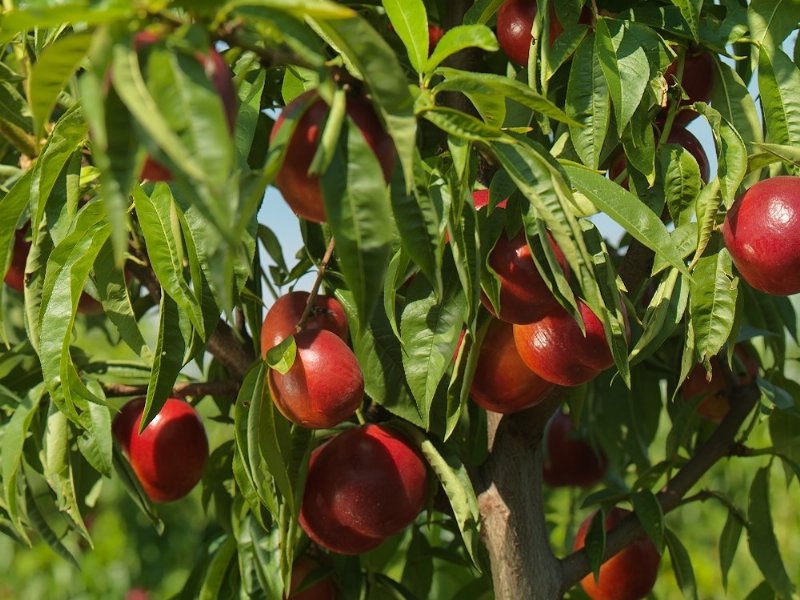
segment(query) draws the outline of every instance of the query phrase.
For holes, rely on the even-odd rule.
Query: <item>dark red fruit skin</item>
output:
[[[490,313],[504,321],[516,324],[530,323],[557,307],[558,303],[539,272],[534,261],[524,233],[520,231],[512,240],[502,234],[489,255],[488,262],[492,269],[496,272],[500,282],[500,313],[496,314],[487,296],[481,293],[481,301]],[[558,262],[565,274],[569,274],[569,267],[564,254],[548,232],[548,240]]]
[[[432,53],[435,48],[445,33],[443,29],[437,25],[431,24],[428,27],[429,52]]]
[[[513,325],[496,319],[491,321],[481,347],[471,387],[470,395],[474,402],[486,410],[506,414],[515,412],[536,405],[546,397],[554,386],[528,369],[518,354],[514,341]]]
[[[310,102],[309,106],[300,118],[290,139],[283,164],[274,183],[288,204],[297,215],[307,220],[319,223],[325,222],[326,218],[319,176],[309,176],[308,171],[315,156],[328,112],[328,106],[315,91],[309,91],[300,95],[283,109],[272,130],[270,140],[271,145],[289,115],[295,117]],[[347,99],[346,112],[360,130],[381,165],[386,183],[390,180],[395,161],[395,151],[392,139],[384,129],[369,101],[360,95],[349,95]]]
[[[706,102],[710,99],[714,74],[714,59],[711,53],[703,51],[692,54],[687,54],[684,63],[683,77],[680,83],[687,97],[681,102],[682,106],[692,104],[696,102]],[[665,71],[665,77],[668,83],[672,84],[676,79],[678,63],[676,59]]]
[[[314,451],[311,456],[299,520],[301,526],[312,540],[328,550],[342,554],[360,554],[379,545],[384,539],[402,530],[414,520],[424,506],[427,482],[426,465],[416,450],[398,433],[386,426],[370,424],[345,431]]]
[[[277,299],[267,312],[261,330],[261,345],[262,357],[266,358],[267,351],[291,335],[293,335],[305,309],[310,293],[303,291],[295,291],[284,295]],[[334,297],[317,294],[310,315],[303,328],[304,330],[323,329],[329,330],[346,342],[349,333],[346,315],[342,306]]]
[[[199,53],[195,56],[203,67],[206,74],[222,101],[229,130],[232,134],[235,127],[235,123],[238,107],[236,90],[233,84],[233,76],[229,67],[221,55],[212,48],[208,54]],[[139,179],[153,181],[172,181],[172,174],[167,168],[148,155],[145,161]],[[134,48],[139,52],[160,40],[158,34],[150,31],[138,32],[134,38]]]
[[[605,454],[601,451],[596,451],[585,441],[575,436],[573,429],[571,418],[560,411],[551,420],[546,433],[546,445],[547,451],[543,468],[543,481],[551,487],[575,486],[587,488],[595,485],[601,481],[607,471],[608,463]]]
[[[285,375],[270,369],[268,376],[269,387],[274,404],[286,418],[299,425],[310,428],[329,428],[351,417],[363,401],[364,389],[363,373],[354,354],[340,337],[325,329],[303,330],[295,336],[297,354],[293,365]]]
[[[697,407],[697,415],[714,422],[719,422],[729,413],[731,388],[721,373],[721,358],[715,357],[710,359],[712,370],[712,377],[709,382],[706,378],[706,370],[702,364],[696,365],[681,387],[681,394],[686,401],[702,396],[704,398]],[[745,345],[737,344],[734,348],[735,357],[742,365],[738,365],[734,360],[733,370],[742,385],[747,385],[753,382],[758,373],[759,367],[758,360]],[[742,373],[740,366],[745,368]]]
[[[188,494],[201,478],[208,457],[209,447],[204,426],[197,412],[191,405],[177,398],[169,398],[162,409],[140,435],[138,431],[145,402],[143,397],[130,401],[116,417],[112,430],[122,449],[127,452],[132,467],[146,493],[153,502],[162,503],[177,500]]]
[[[575,386],[589,381],[613,364],[613,357],[607,344],[602,322],[583,301],[579,300],[578,305],[586,330],[586,337],[584,337],[577,322],[560,306],[533,323],[514,325],[514,334],[517,350],[521,358],[527,366],[545,380],[564,386]]]
[[[639,600],[647,596],[655,584],[660,562],[660,555],[652,541],[643,535],[631,543],[618,553],[606,561],[600,568],[598,582],[591,573],[581,580],[581,586],[591,600]],[[605,528],[607,532],[614,527],[628,515],[629,511],[614,507],[606,517]],[[578,530],[574,544],[574,550],[582,549],[593,515],[583,522]]]
[[[15,233],[14,246],[12,252],[12,256],[8,271],[5,273],[4,282],[10,287],[19,292],[23,292],[24,288],[24,275],[27,257],[31,247],[31,243],[25,240],[27,228],[18,229]]]
[[[532,41],[531,32],[536,13],[538,9],[537,0],[506,0],[497,12],[497,35],[500,46],[506,55],[514,62],[520,66],[527,66],[529,53]],[[549,43],[551,47],[564,30],[556,15],[554,4],[550,6]],[[585,6],[579,18],[579,23],[588,24],[591,18],[591,13]]]
[[[335,600],[336,596],[336,590],[331,577],[325,577],[309,587],[298,593],[294,592],[304,586],[306,578],[314,572],[320,569],[319,563],[312,559],[304,555],[295,561],[293,567],[288,600]]]
[[[752,287],[766,293],[776,295],[790,295],[800,292],[800,177],[778,176],[756,183],[734,202],[725,219],[722,228],[725,244],[742,278]]]

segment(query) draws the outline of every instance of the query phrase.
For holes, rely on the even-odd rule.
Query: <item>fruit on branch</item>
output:
[[[698,113],[686,107],[696,102],[707,102],[711,96],[715,64],[713,55],[706,51],[687,52],[684,62],[683,76],[680,84],[687,98],[681,100],[679,104],[679,110],[676,114],[674,124],[687,124],[697,117]],[[678,59],[667,68],[664,75],[669,85],[673,85],[677,80]],[[669,106],[661,111],[660,118],[665,120]]]
[[[170,502],[184,497],[201,479],[208,456],[209,448],[206,433],[201,418],[193,407],[185,401],[175,398],[168,398],[161,410],[148,425],[140,435],[138,431],[145,404],[145,398],[137,398],[128,402],[114,419],[112,431],[121,448],[128,456],[131,465],[144,490],[153,502]]]
[[[707,373],[705,367],[701,364],[696,365],[681,387],[681,394],[686,401],[700,397],[704,398],[697,407],[698,415],[714,422],[719,422],[727,415],[730,405],[731,386],[721,373],[723,367],[721,363],[724,358],[716,356],[710,359],[711,367],[711,380],[707,379]],[[737,377],[741,385],[750,385],[758,374],[759,364],[757,359],[746,345],[737,344],[734,348],[733,372]]]
[[[598,579],[591,573],[581,580],[581,586],[591,600],[640,600],[649,594],[655,584],[660,562],[660,555],[652,541],[644,535],[631,543],[618,553],[609,559],[601,566]],[[605,518],[605,530],[610,531],[631,512],[614,507]],[[574,549],[579,550],[584,547],[584,541],[594,514],[581,523],[575,538]]]
[[[342,432],[314,451],[310,459],[299,521],[303,529],[314,542],[331,551],[343,554],[360,554],[378,546],[384,539],[401,531],[415,519],[424,505],[427,483],[427,468],[422,458],[403,436],[385,425],[369,424]]]
[[[361,404],[364,396],[364,379],[362,370],[353,352],[340,337],[326,329],[306,329],[295,335],[297,351],[294,362],[285,375],[271,368],[268,375],[269,387],[274,404],[286,418],[299,425],[310,428],[329,428],[351,417]]]
[[[745,281],[754,288],[772,295],[790,295],[800,292],[800,177],[780,176],[760,181],[751,187],[733,203],[725,218],[722,228],[725,244],[731,255],[734,264]]]
[[[282,296],[275,301],[266,314],[261,331],[261,341],[262,357],[266,357],[267,351],[284,340],[290,335],[294,335],[306,307],[310,294],[304,291],[293,291]],[[317,295],[315,299],[308,318],[304,325],[303,330],[322,329],[329,330],[346,342],[348,338],[348,328],[347,319],[343,308],[335,297],[324,295]]]
[[[497,15],[497,35],[499,44],[503,51],[512,61],[521,66],[527,66],[530,48],[533,41],[532,34],[533,23],[538,9],[537,0],[506,0],[499,9]],[[563,33],[564,29],[557,16],[554,4],[550,4],[549,43],[551,47],[556,39]],[[591,12],[584,6],[579,19],[579,23],[588,24],[591,18]]]
[[[546,312],[558,306],[558,302],[546,284],[533,259],[524,231],[521,231],[511,239],[505,234],[501,234],[493,249],[489,252],[488,263],[499,279],[499,290],[500,312],[498,316],[486,293],[481,293],[481,302],[492,315],[510,323],[530,323]],[[548,241],[557,261],[565,275],[569,275],[569,266],[563,253],[549,232]],[[477,211],[489,204],[489,190],[478,190],[473,193],[473,201]],[[504,209],[507,203],[506,199],[497,204],[496,209]]]
[[[602,322],[583,301],[579,299],[578,307],[585,326],[586,336],[584,336],[578,324],[569,313],[560,306],[533,323],[514,325],[514,334],[516,346],[521,358],[528,367],[542,378],[553,383],[564,386],[575,386],[589,381],[613,364],[613,357],[607,344]]]
[[[481,301],[490,313],[507,322],[518,324],[530,323],[558,306],[558,302],[546,284],[533,259],[524,231],[520,232],[510,240],[505,234],[501,235],[488,257],[488,263],[497,275],[500,287],[499,291],[500,311],[497,315],[488,297],[482,293]],[[569,274],[569,267],[565,257],[552,236],[548,232],[548,241],[564,274]]]
[[[284,160],[275,180],[275,184],[288,204],[297,215],[307,220],[320,223],[327,221],[319,176],[308,174],[318,148],[329,110],[328,105],[315,91],[308,91],[297,97],[282,110],[273,128],[270,138],[270,144],[274,143],[279,132],[289,119],[297,121],[288,143]],[[386,183],[390,180],[395,161],[395,151],[393,141],[383,127],[370,102],[363,96],[351,92],[347,97],[346,112],[361,132],[380,163]]]
[[[608,463],[606,455],[600,450],[596,450],[586,441],[576,436],[570,416],[562,412],[557,412],[551,420],[546,431],[546,451],[543,469],[543,479],[545,483],[552,487],[574,486],[585,487],[592,487],[601,481],[607,471]]]
[[[494,318],[490,323],[486,334],[482,343],[471,386],[470,395],[474,402],[486,410],[501,413],[512,413],[535,405],[542,401],[554,387],[551,383],[544,380],[528,368],[518,354],[514,340],[513,326],[509,323]]]
[[[336,590],[331,576],[324,577],[307,587],[305,582],[310,580],[321,567],[317,561],[304,555],[295,561],[292,570],[292,574],[289,595],[287,600],[334,600],[336,597]]]
[[[8,270],[5,275],[4,282],[13,289],[19,292],[23,292],[24,288],[24,275],[27,257],[31,247],[31,243],[26,240],[26,233],[28,226],[20,229],[15,232],[14,241],[11,258]]]
[[[222,56],[215,49],[210,48],[207,54],[197,52],[195,57],[203,68],[206,76],[217,93],[222,103],[229,131],[233,133],[235,126],[238,104],[237,92],[234,86],[232,72]],[[170,170],[150,156],[147,156],[140,175],[140,179],[154,181],[169,181],[173,178]],[[149,31],[144,31],[136,34],[134,38],[134,47],[140,54],[145,51],[147,47],[159,42],[160,38],[156,33]]]

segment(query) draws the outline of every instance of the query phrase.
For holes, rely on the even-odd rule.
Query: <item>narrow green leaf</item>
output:
[[[232,536],[227,536],[225,540],[219,547],[206,571],[204,580],[198,598],[201,600],[216,600],[221,597],[222,592],[226,582],[226,574],[232,561],[233,561],[236,553],[236,539]]]
[[[590,523],[588,530],[584,539],[584,546],[592,571],[595,581],[599,578],[600,570],[603,560],[603,556],[605,552],[606,537],[605,520],[605,511],[601,509],[594,514]]]
[[[785,598],[792,598],[794,587],[781,558],[770,509],[769,474],[769,467],[763,467],[757,472],[751,485],[748,504],[748,519],[750,523],[748,530],[748,545],[753,558],[769,584],[776,593]]]
[[[796,147],[800,146],[800,71],[791,59],[779,48],[769,50],[763,45],[759,53],[758,72],[758,79],[760,98],[765,114],[764,120],[769,139],[772,143]]]
[[[147,425],[161,410],[169,396],[177,378],[184,364],[184,357],[189,339],[186,316],[178,307],[172,298],[166,294],[162,294],[160,306],[160,314],[158,335],[154,361],[146,396],[145,406],[140,427],[140,433]]]
[[[674,573],[679,587],[684,597],[688,600],[697,600],[697,586],[690,555],[678,537],[670,529],[665,529],[664,533],[666,542],[669,552]]]
[[[740,541],[743,525],[738,516],[733,511],[729,511],[725,524],[722,531],[719,543],[719,554],[723,586],[727,591],[728,583],[728,575]]]
[[[717,254],[705,257],[700,259],[693,273],[694,280],[691,286],[690,307],[691,320],[694,327],[696,349],[699,358],[704,362],[719,353],[731,334],[736,306],[738,287],[738,278],[733,277],[731,256],[724,248]]]
[[[423,112],[423,117],[450,135],[472,142],[481,142],[487,139],[499,139],[503,134],[499,129],[485,124],[477,118],[457,110],[444,107],[439,107]]]
[[[602,150],[610,126],[611,106],[609,91],[599,57],[595,51],[594,35],[589,34],[575,53],[570,73],[565,108],[567,115],[577,123],[570,126],[570,137],[573,145],[584,164],[593,169],[598,169]]]
[[[92,33],[73,33],[62,37],[46,48],[39,56],[32,70],[28,83],[28,95],[36,133],[40,135],[55,105],[58,96],[76,71],[89,49],[92,39]]]
[[[295,361],[297,352],[297,348],[294,336],[290,335],[281,342],[267,351],[266,357],[268,366],[282,374],[286,374],[291,368]]]
[[[660,218],[634,195],[615,184],[607,178],[586,168],[568,165],[565,170],[576,189],[589,199],[596,208],[606,213],[636,239],[665,259],[672,266],[688,276],[688,271],[682,257],[676,250],[668,232]]]
[[[325,207],[329,225],[336,241],[337,257],[345,279],[353,295],[358,311],[359,322],[363,325],[368,323],[373,309],[380,298],[386,269],[391,255],[392,219],[387,187],[384,183],[382,171],[376,157],[360,131],[348,120],[348,126],[343,130],[341,141],[330,167],[321,178]]]
[[[425,5],[422,0],[382,0],[383,5],[395,31],[405,45],[411,65],[417,73],[422,73],[429,54],[428,21]]]
[[[656,497],[650,490],[643,490],[632,494],[631,499],[635,512],[647,535],[652,540],[659,552],[661,552],[664,542],[664,515],[661,506]]]
[[[663,277],[656,290],[642,320],[643,333],[630,353],[630,364],[637,364],[660,349],[666,340],[670,337],[682,320],[688,303],[689,289],[685,279],[676,269],[672,268],[667,275]]]
[[[680,11],[690,30],[693,38],[695,42],[699,42],[700,16],[703,4],[703,0],[672,0],[672,4],[676,6]]]
[[[488,52],[494,52],[500,49],[493,32],[486,25],[460,25],[447,30],[425,65],[425,73],[431,73],[446,59],[456,53],[467,48],[476,47]]]

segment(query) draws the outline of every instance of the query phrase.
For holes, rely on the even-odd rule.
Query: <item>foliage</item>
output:
[[[714,435],[717,426],[701,420],[677,390],[694,366],[747,341],[759,353],[758,400],[725,460],[691,491],[675,515],[691,513],[702,499],[719,504],[726,522],[718,537],[722,581],[740,581],[730,569],[745,546],[764,579],[764,597],[792,597],[797,568],[784,563],[786,541],[777,524],[800,475],[800,389],[796,380],[797,317],[791,300],[756,292],[738,277],[717,227],[741,190],[770,175],[800,175],[800,44],[795,44],[800,5],[788,0],[721,1],[539,0],[529,65],[518,70],[501,54],[493,27],[499,0],[476,0],[455,16],[447,0],[349,2],[278,0],[136,2],[3,2],[0,30],[0,266],[10,265],[17,229],[30,239],[23,292],[0,289],[0,531],[23,546],[43,539],[64,561],[80,564],[104,548],[85,522],[105,487],[123,488],[154,532],[162,532],[168,510],[149,503],[110,432],[120,384],[143,390],[149,422],[180,383],[235,382],[239,394],[201,393],[196,397],[215,434],[199,501],[208,516],[191,572],[180,582],[178,597],[283,597],[294,559],[310,546],[297,523],[309,453],[334,431],[310,432],[285,420],[272,404],[258,337],[267,297],[314,270],[347,310],[352,346],[363,371],[367,398],[358,419],[394,421],[420,449],[435,476],[427,512],[411,528],[362,557],[328,557],[345,597],[452,598],[491,595],[490,560],[480,542],[482,484],[475,474],[487,458],[487,415],[468,398],[487,318],[480,296],[498,307],[498,278],[486,259],[501,234],[524,232],[536,264],[559,303],[575,317],[580,297],[602,321],[615,366],[588,383],[562,392],[574,419],[613,465],[600,488],[577,493],[548,492],[554,547],[573,538],[576,508],[631,504],[677,575],[667,593],[702,598],[707,574],[693,568],[699,541],[665,516],[655,496]],[[288,138],[270,135],[278,111],[306,90],[316,90],[331,107],[311,169],[320,176],[328,223],[300,222],[305,248],[288,264],[262,200],[283,164]],[[711,98],[691,106],[710,127],[718,173],[707,185],[688,151],[665,141],[678,120],[683,89],[664,73],[675,62],[679,79],[687,56],[699,48],[714,54]],[[347,94],[366,94],[396,146],[393,179],[384,186],[373,153],[343,103]],[[232,133],[219,92],[200,59],[218,47],[233,73],[238,111]],[[607,215],[626,231],[619,243],[604,239],[591,217]],[[148,159],[170,171],[170,182],[139,180]],[[587,541],[596,568],[605,542],[599,531]],[[570,277],[558,268],[548,231],[566,256]],[[428,23],[448,29],[435,48],[429,48]],[[489,207],[476,211],[471,192],[490,190]],[[155,32],[159,40],[142,52],[135,33]],[[622,154],[627,179],[604,174]],[[97,315],[81,309],[87,294],[103,308]],[[547,39],[554,17],[564,26],[558,39]],[[590,25],[578,23],[583,4],[593,13]],[[745,482],[720,473],[720,468],[749,474]],[[337,247],[330,261],[322,259],[332,239]],[[775,486],[781,466],[787,486]]]

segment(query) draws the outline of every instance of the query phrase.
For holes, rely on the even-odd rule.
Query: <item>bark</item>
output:
[[[542,441],[545,425],[563,398],[557,390],[541,405],[523,412],[505,416],[488,412],[490,456],[480,471],[480,484],[478,496],[484,542],[489,552],[496,600],[551,600],[558,597],[561,584],[560,565],[550,548],[542,489]]]

